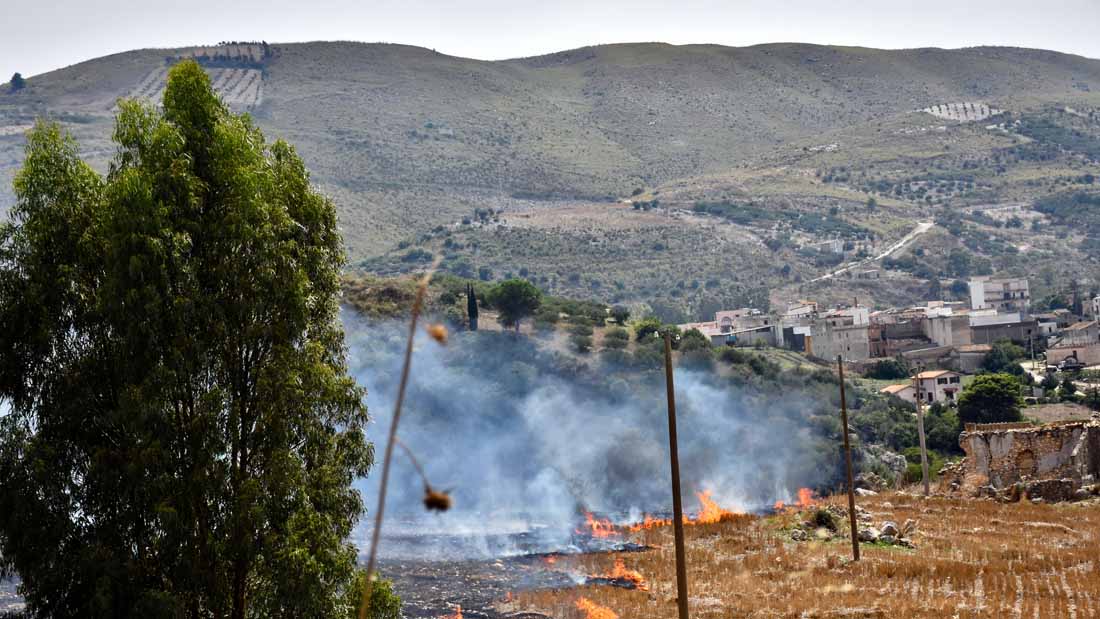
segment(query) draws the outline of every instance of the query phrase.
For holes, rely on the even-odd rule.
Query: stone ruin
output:
[[[960,444],[967,456],[952,485],[952,489],[1009,500],[1040,499],[1050,502],[1085,499],[1100,491],[1100,433],[1100,417],[1094,415],[1091,420],[1071,420],[1036,426],[1028,423],[968,424],[960,437]]]

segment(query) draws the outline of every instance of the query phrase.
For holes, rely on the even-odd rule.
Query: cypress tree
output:
[[[471,331],[477,331],[478,327],[478,310],[476,294],[472,285],[468,283],[467,286],[467,310],[469,322],[469,327]]]

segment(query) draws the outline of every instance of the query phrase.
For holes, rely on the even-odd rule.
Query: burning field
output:
[[[691,617],[996,617],[1031,618],[1100,616],[1100,560],[1095,552],[1100,538],[1100,511],[1097,504],[1034,505],[1030,503],[1004,504],[984,500],[924,498],[899,493],[861,499],[862,507],[873,521],[915,521],[918,529],[910,534],[915,548],[881,544],[862,544],[862,560],[852,563],[850,543],[843,530],[798,541],[792,533],[819,510],[841,511],[846,502],[837,497],[806,508],[790,507],[769,516],[736,515],[686,528]],[[671,527],[655,526],[627,533],[651,550],[633,553],[585,554],[558,558],[557,569],[601,575],[575,587],[527,591],[509,596],[495,607],[503,615],[522,611],[561,619],[672,618],[676,616],[674,558]],[[643,586],[617,586],[611,580],[615,574],[628,574]]]

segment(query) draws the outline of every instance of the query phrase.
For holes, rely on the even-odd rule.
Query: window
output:
[[[957,376],[952,376],[954,377],[950,377],[949,382],[951,384],[957,384],[960,382],[960,378]]]
[[[947,378],[938,378],[937,380],[937,384],[939,384],[943,385],[948,384],[948,382]]]

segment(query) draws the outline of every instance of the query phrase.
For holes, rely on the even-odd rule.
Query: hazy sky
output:
[[[1100,0],[555,0],[122,0],[0,0],[0,82],[17,70],[28,76],[107,54],[145,47],[171,47],[228,40],[265,40],[272,42],[343,40],[399,42],[433,48],[443,53],[485,59],[527,56],[600,43],[647,41],[741,45],[785,41],[895,48],[934,46],[950,48],[989,44],[1055,49],[1100,59]]]

